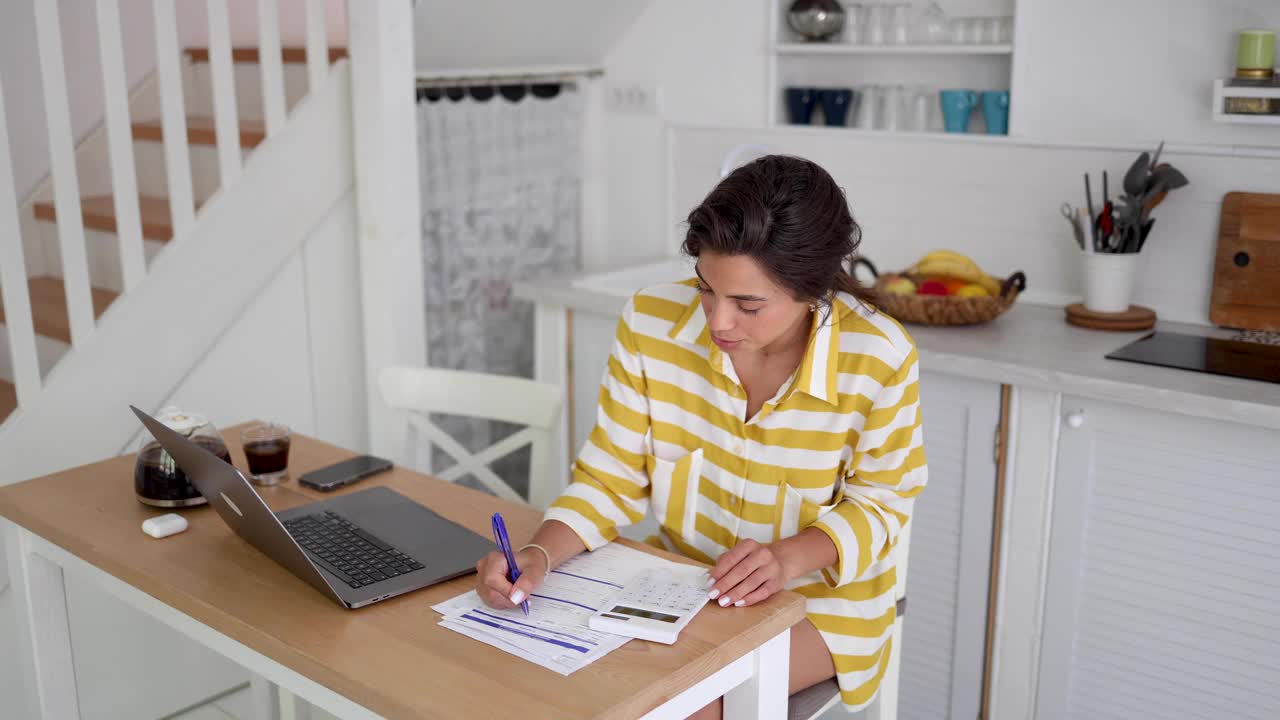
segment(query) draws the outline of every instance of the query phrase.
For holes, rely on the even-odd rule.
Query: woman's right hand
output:
[[[477,593],[486,604],[495,609],[510,609],[516,607],[544,582],[547,574],[546,559],[539,550],[528,548],[515,554],[516,563],[521,570],[521,575],[514,585],[507,578],[508,565],[502,552],[492,551],[476,564],[477,576]]]

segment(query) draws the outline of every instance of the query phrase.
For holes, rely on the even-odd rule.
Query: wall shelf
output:
[[[899,55],[910,56],[939,55],[1010,55],[1013,51],[1012,44],[981,45],[949,44],[927,45],[923,44],[879,45],[855,44],[835,42],[813,42],[809,43],[779,43],[773,47],[774,52],[783,55]]]
[[[1212,103],[1212,118],[1214,122],[1224,123],[1280,126],[1280,114],[1264,114],[1230,113],[1224,112],[1226,99],[1230,97],[1239,98],[1269,98],[1280,104],[1280,86],[1266,87],[1233,87],[1227,85],[1228,80],[1218,79],[1214,81]]]

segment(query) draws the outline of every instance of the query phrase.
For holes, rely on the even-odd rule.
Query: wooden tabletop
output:
[[[133,492],[133,456],[122,456],[0,489],[0,515],[250,648],[388,718],[533,717],[582,718],[631,718],[641,716],[804,618],[803,598],[786,591],[759,605],[743,609],[709,607],[696,617],[673,647],[635,640],[567,678],[437,625],[440,616],[430,606],[474,587],[474,574],[357,610],[343,609],[236,536],[209,507],[181,511],[191,524],[186,532],[157,541],[140,532],[141,521],[165,511],[139,504]],[[388,486],[480,534],[488,535],[490,514],[501,510],[517,545],[531,536],[541,517],[535,510],[398,467],[338,492],[351,492],[376,485]],[[352,452],[295,433],[287,483],[258,491],[275,511],[333,495],[299,487],[292,477],[351,456]],[[246,468],[236,427],[224,432],[236,466]],[[630,545],[661,555],[651,548],[627,541]]]

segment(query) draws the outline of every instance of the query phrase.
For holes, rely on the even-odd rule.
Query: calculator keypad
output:
[[[665,611],[679,615],[686,615],[696,610],[708,600],[706,585],[707,573],[693,574],[684,574],[645,572],[630,583],[617,599],[617,603]]]

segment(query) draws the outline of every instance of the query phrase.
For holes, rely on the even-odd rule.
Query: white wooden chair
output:
[[[504,499],[520,502],[528,502],[489,468],[489,464],[526,445],[531,447],[529,487],[531,496],[537,498],[540,490],[547,487],[552,430],[558,421],[561,405],[559,388],[550,384],[514,377],[434,368],[390,367],[380,372],[379,383],[382,398],[387,405],[402,413],[407,422],[405,442],[399,460],[403,465],[430,470],[422,465],[428,441],[453,458],[456,464],[434,475],[451,483],[469,473],[491,492]],[[478,452],[472,453],[430,420],[429,412],[505,422],[526,427]]]
[[[862,712],[860,716],[863,720],[897,720],[900,661],[902,649],[903,619],[906,607],[906,587],[911,526],[909,521],[902,531],[896,548],[897,556],[897,571],[895,588],[898,610],[892,633],[892,651],[888,666],[882,680],[877,700]],[[789,701],[788,720],[815,720],[839,703],[838,685],[833,678],[792,695]]]

